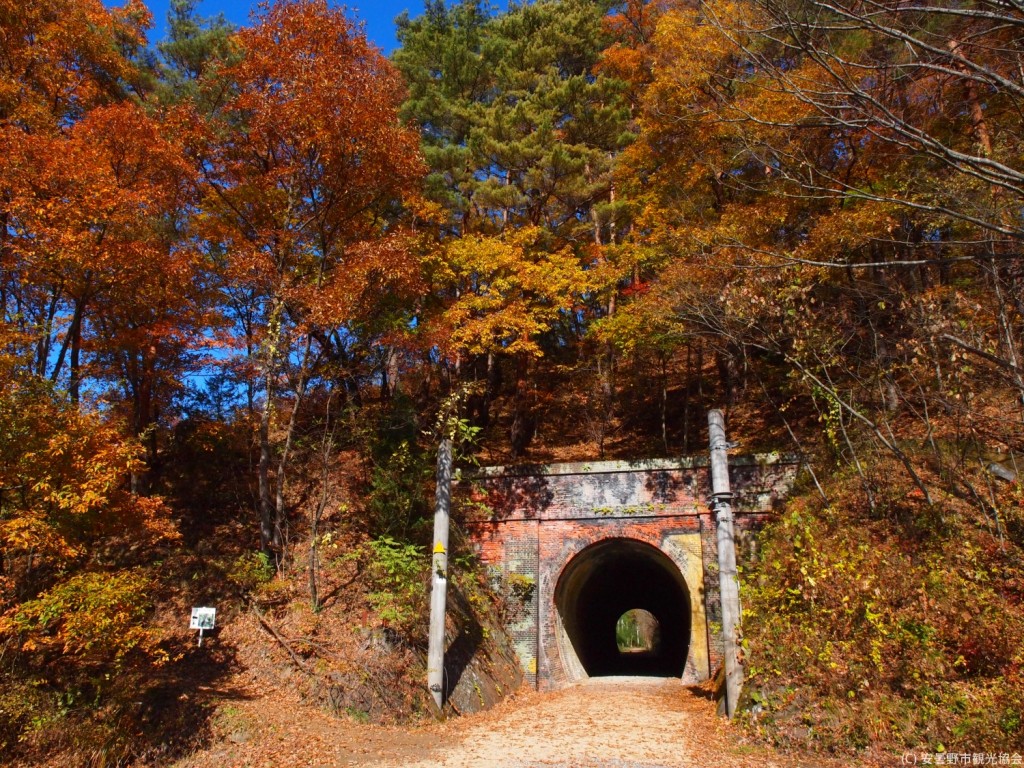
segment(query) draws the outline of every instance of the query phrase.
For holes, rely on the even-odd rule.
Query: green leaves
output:
[[[450,224],[466,235],[471,231],[492,234],[513,226],[543,226],[564,239],[579,236],[589,228],[589,207],[608,197],[611,156],[620,147],[629,122],[621,83],[592,70],[607,39],[602,26],[603,4],[575,0],[546,0],[513,8],[493,19],[484,14],[479,2],[465,1],[450,9],[432,11],[421,18],[400,24],[401,47],[393,60],[410,83],[410,94],[402,113],[421,127],[426,157],[432,168],[430,193],[451,212]]]
[[[426,589],[423,581],[427,568],[428,558],[422,547],[398,541],[388,536],[383,536],[369,541],[369,571],[372,591],[369,596],[369,600],[386,626],[400,632],[410,633],[414,625],[421,621],[423,615],[422,608],[426,600]]]

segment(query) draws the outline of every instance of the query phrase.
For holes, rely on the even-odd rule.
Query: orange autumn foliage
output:
[[[62,134],[54,135],[10,131],[9,152],[0,161],[0,176],[8,193],[4,208],[8,228],[3,257],[7,268],[19,276],[23,328],[35,338],[35,372],[57,381],[67,374],[72,398],[78,397],[84,376],[128,383],[127,391],[113,396],[130,402],[132,431],[138,435],[155,419],[154,410],[173,390],[186,367],[184,350],[198,346],[201,329],[210,324],[195,286],[201,271],[196,249],[187,242],[173,242],[180,236],[182,215],[194,196],[194,173],[185,156],[183,144],[188,137],[187,118],[175,112],[157,120],[129,101],[94,109]]]
[[[140,624],[146,611],[145,579],[140,573],[121,569],[144,561],[157,548],[178,538],[168,507],[160,497],[142,497],[128,491],[128,476],[141,468],[140,447],[94,413],[84,413],[62,401],[44,382],[17,372],[16,361],[7,355],[0,360],[0,547],[4,561],[0,584],[0,635],[19,638],[27,651],[58,641],[63,653],[89,655],[98,642],[110,652],[97,652],[106,659],[138,644],[146,633]],[[106,636],[115,624],[118,633]]]
[[[407,252],[395,241],[382,247],[365,245],[382,233],[388,207],[412,194],[423,171],[418,155],[417,136],[399,123],[396,112],[403,90],[394,69],[341,12],[320,1],[281,2],[268,9],[256,26],[241,31],[237,40],[245,55],[222,75],[233,84],[234,94],[215,115],[208,134],[206,185],[206,235],[223,243],[230,255],[230,275],[300,312],[314,311],[318,319],[343,321],[355,315],[362,290],[357,276],[373,273],[389,282],[409,275]]]
[[[140,0],[131,0],[120,8],[109,8],[100,0],[1,0],[0,5],[0,47],[5,53],[0,59],[0,136],[10,125],[31,132],[56,133],[97,105],[123,97],[125,92],[141,85],[138,69],[125,54],[126,49],[140,46],[144,41],[144,32],[152,20],[149,12]]]

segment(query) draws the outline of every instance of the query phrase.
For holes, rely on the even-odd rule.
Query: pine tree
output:
[[[513,4],[507,13],[492,17],[479,1],[466,0],[450,8],[441,2],[431,2],[422,18],[399,20],[401,48],[393,58],[411,86],[403,115],[420,127],[425,156],[430,167],[429,195],[447,211],[443,233],[496,239],[492,252],[501,253],[516,230],[531,230],[531,246],[521,251],[538,259],[523,271],[567,250],[575,260],[577,275],[568,295],[549,295],[533,306],[561,306],[537,334],[550,337],[546,343],[531,344],[529,355],[521,339],[498,333],[478,344],[461,348],[471,363],[464,367],[456,349],[457,367],[472,370],[486,366],[489,393],[478,415],[485,424],[495,387],[495,356],[510,357],[515,371],[513,445],[526,447],[537,416],[530,411],[529,362],[545,348],[564,351],[579,344],[582,327],[568,308],[585,303],[591,318],[614,312],[616,287],[622,276],[610,259],[626,225],[626,206],[616,198],[612,177],[616,154],[632,140],[626,83],[594,70],[609,39],[603,22],[611,4],[589,0],[544,0],[530,4]],[[494,280],[480,259],[467,272],[464,261],[452,264],[451,301],[467,302],[471,293],[494,292]],[[486,240],[475,251],[488,251]]]
[[[167,15],[168,30],[167,38],[156,45],[164,66],[160,67],[161,82],[159,93],[162,101],[172,103],[189,99],[201,102],[211,96],[209,86],[202,93],[198,87],[199,80],[204,79],[209,83],[213,73],[218,67],[237,59],[238,51],[232,47],[231,38],[236,29],[222,14],[212,17],[204,17],[197,14],[198,0],[172,0]]]

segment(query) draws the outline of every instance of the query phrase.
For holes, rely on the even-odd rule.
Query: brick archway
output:
[[[581,640],[580,624],[605,632],[610,618],[599,611],[567,619],[565,615],[591,603],[589,597],[576,595],[577,607],[568,611],[565,595],[588,584],[583,568],[590,553],[599,552],[610,569],[627,567],[614,564],[618,555],[648,568],[662,591],[674,592],[680,608],[674,614],[667,607],[673,597],[652,599],[676,644],[686,646],[680,671],[679,657],[659,669],[681,675],[686,683],[707,679],[722,652],[710,628],[720,619],[714,521],[706,502],[710,492],[707,459],[696,457],[671,460],[485,468],[462,480],[459,492],[477,516],[465,521],[475,547],[497,584],[523,597],[523,604],[508,626],[527,681],[542,689],[556,688],[613,666],[610,651]],[[799,467],[798,458],[774,455],[731,458],[730,478],[735,494],[736,528],[740,536],[762,524],[788,492]],[[625,605],[627,595],[638,593],[635,588],[616,600],[627,608],[644,608],[644,597],[637,605]]]
[[[579,552],[563,567],[555,586],[554,601],[558,660],[568,679],[613,675],[646,675],[682,677],[687,666],[696,667],[689,651],[694,648],[706,659],[705,638],[693,636],[691,591],[679,566],[661,550],[640,540],[616,537],[602,539]],[[645,610],[657,623],[659,635],[657,644],[645,652],[625,652],[619,648],[616,636],[617,621],[629,610]]]

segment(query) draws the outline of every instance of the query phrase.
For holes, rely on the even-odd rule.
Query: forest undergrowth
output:
[[[891,459],[872,462],[877,484],[876,507],[870,510],[853,473],[839,473],[826,484],[828,502],[811,490],[790,501],[780,519],[762,533],[757,559],[742,572],[747,682],[742,720],[752,731],[778,745],[791,748],[814,747],[835,754],[914,752],[932,755],[945,752],[1019,753],[1023,733],[1024,685],[1021,634],[1024,629],[1024,546],[1019,489],[1005,489],[999,518],[981,513],[969,500],[946,494],[934,505],[925,504]]]

